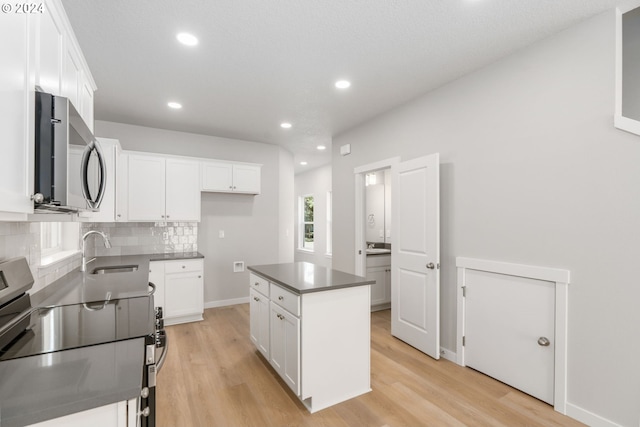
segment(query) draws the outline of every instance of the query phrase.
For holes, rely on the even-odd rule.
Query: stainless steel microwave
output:
[[[34,210],[39,211],[71,212],[86,211],[97,211],[103,198],[106,186],[106,165],[100,145],[78,112],[67,98],[36,91],[35,108],[35,157]]]

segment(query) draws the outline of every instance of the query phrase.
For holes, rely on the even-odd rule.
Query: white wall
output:
[[[205,307],[240,301],[248,297],[248,272],[233,273],[233,262],[244,261],[246,265],[266,264],[293,261],[293,250],[280,249],[280,240],[291,241],[291,234],[287,238],[285,222],[293,210],[293,161],[291,155],[278,146],[252,142],[101,121],[95,121],[96,136],[114,138],[119,140],[124,150],[131,150],[258,163],[263,164],[261,175],[261,194],[256,196],[248,195],[213,193],[203,193],[201,202],[202,214],[198,229],[198,251],[205,256],[204,264],[205,272],[204,293]],[[219,238],[219,230],[224,230],[225,238]]]
[[[614,95],[615,25],[613,10],[584,22],[432,92],[333,139],[333,182],[340,183],[334,190],[333,268],[354,272],[354,168],[399,155],[404,160],[437,152],[441,155],[441,182],[442,346],[448,349],[456,349],[456,281],[455,256],[462,256],[569,269],[568,394],[571,415],[587,418],[587,411],[621,425],[637,427],[640,414],[640,311],[637,307],[640,297],[636,266],[640,257],[640,137],[613,128]],[[342,144],[351,144],[352,154],[342,158],[339,153]]]
[[[296,248],[295,253],[295,261],[305,261],[331,268],[332,264],[331,257],[327,257],[327,192],[331,191],[331,166],[327,165],[295,176],[295,198],[294,205],[296,210],[295,217],[296,221],[294,247]],[[297,249],[298,245],[298,237],[299,231],[297,226],[298,214],[298,198],[310,194],[314,195],[314,251],[311,253]]]

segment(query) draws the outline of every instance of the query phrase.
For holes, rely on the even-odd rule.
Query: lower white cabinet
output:
[[[149,279],[156,287],[154,298],[155,307],[162,307],[166,325],[184,323],[202,320],[204,308],[203,293],[203,259],[159,261],[150,262]]]
[[[370,391],[370,286],[360,286],[300,294],[295,293],[254,273],[250,273],[250,338],[258,350],[307,408],[312,413],[348,399]]]
[[[269,359],[270,349],[270,335],[269,326],[270,306],[268,297],[250,288],[250,339],[267,360]]]
[[[292,390],[298,395],[300,394],[300,318],[281,307],[276,303],[272,301],[270,304],[270,342],[271,346],[270,359],[270,363]]]
[[[84,427],[88,426],[95,427],[137,427],[137,417],[138,399],[130,399],[132,400],[119,402],[103,406],[45,421],[31,425],[31,427]]]
[[[376,281],[376,283],[371,286],[371,307],[383,306],[377,308],[387,308],[391,301],[391,264],[390,255],[376,255],[374,256],[367,256],[366,263],[367,263],[366,274],[367,279]]]

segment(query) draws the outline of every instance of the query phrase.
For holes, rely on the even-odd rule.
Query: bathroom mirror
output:
[[[390,169],[367,173],[365,176],[365,217],[366,241],[369,243],[391,243],[391,232],[390,228],[391,220],[391,182]]]
[[[634,1],[616,9],[616,105],[614,123],[617,128],[640,135],[640,1]]]

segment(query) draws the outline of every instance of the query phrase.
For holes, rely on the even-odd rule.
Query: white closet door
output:
[[[555,344],[554,340],[555,298],[555,284],[551,282],[508,275],[467,269],[465,281],[465,343],[464,352],[466,365],[508,384],[552,405],[554,401],[554,364]]]

